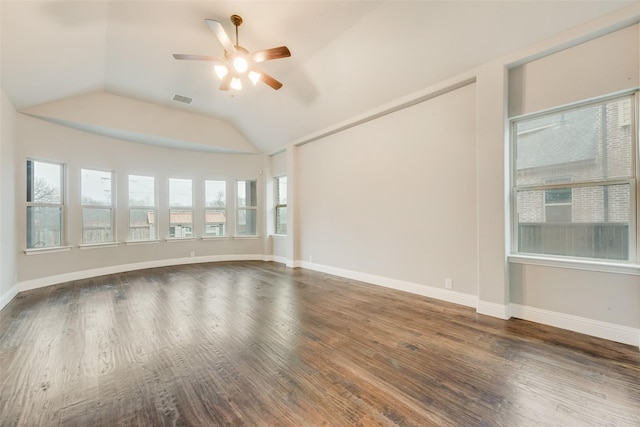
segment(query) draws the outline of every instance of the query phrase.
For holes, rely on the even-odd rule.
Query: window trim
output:
[[[287,203],[282,204],[278,203],[279,201],[279,181],[283,178],[287,179],[287,174],[283,175],[280,175],[273,178],[274,182],[274,192],[273,190],[274,198],[274,234],[272,235],[279,236],[286,236],[288,233],[288,224],[289,223],[285,222],[287,229],[285,233],[278,233],[278,209],[283,208],[287,209]]]
[[[125,244],[132,244],[155,243],[160,241],[159,236],[159,212],[157,204],[158,202],[158,194],[157,177],[154,175],[143,175],[135,173],[127,173],[127,195],[128,217],[128,227],[127,240],[125,240]],[[155,231],[153,236],[148,239],[138,240],[131,240],[131,209],[140,209],[153,210],[156,223],[154,229]],[[152,178],[153,180],[153,187],[154,205],[150,206],[144,205],[131,206],[130,179],[133,176],[137,177]]]
[[[202,240],[215,239],[224,239],[229,237],[228,204],[228,180],[224,179],[204,179],[204,205],[203,209],[204,215],[203,226],[203,230],[201,238]],[[216,182],[223,182],[225,191],[224,198],[225,199],[224,206],[221,207],[207,206],[207,181]],[[220,235],[207,234],[207,215],[207,211],[220,211],[224,212],[225,219],[226,221],[224,227],[224,234]]]
[[[235,218],[235,231],[234,238],[239,239],[254,239],[259,237],[258,230],[259,221],[258,220],[258,179],[236,179],[235,182],[234,194],[235,196],[235,207],[236,211]],[[256,199],[256,206],[248,205],[245,202],[245,206],[239,206],[238,182],[255,182]],[[256,222],[255,226],[256,230],[256,234],[239,234],[238,230],[239,224],[239,212],[242,210],[247,211],[251,210],[255,212]]]
[[[543,110],[529,114],[520,115],[509,118],[508,122],[509,162],[509,180],[510,244],[508,248],[507,260],[511,263],[516,263],[626,274],[640,275],[640,228],[637,224],[640,220],[638,211],[640,206],[640,137],[637,119],[640,108],[640,93],[638,89],[622,91],[569,104]],[[516,163],[517,159],[516,142],[516,124],[524,119],[533,119],[556,113],[574,111],[591,105],[605,103],[617,100],[622,101],[622,98],[631,98],[631,169],[633,176],[629,178],[606,180],[599,179],[536,185],[516,185]],[[629,260],[613,260],[518,252],[518,230],[517,195],[519,191],[534,190],[543,190],[568,187],[573,188],[600,186],[625,185],[629,185],[629,202],[630,206],[629,229]]]
[[[168,225],[166,241],[175,240],[187,240],[196,238],[195,233],[194,203],[194,194],[193,190],[194,178],[187,178],[169,177],[167,183],[168,183],[167,188],[168,195],[167,199],[168,203]],[[173,180],[189,181],[191,185],[190,191],[191,195],[191,201],[190,206],[176,206],[171,204],[171,181]],[[173,210],[178,211],[191,211],[191,235],[187,236],[171,236],[171,230],[172,226],[171,219],[171,215]]]
[[[117,243],[117,238],[116,234],[117,230],[116,217],[116,176],[114,170],[80,167],[80,198],[81,220],[81,234],[79,247],[110,246]],[[84,204],[82,200],[82,189],[83,183],[82,174],[85,170],[89,171],[110,173],[111,183],[111,199],[110,204],[104,205]],[[85,208],[94,209],[110,209],[111,240],[99,242],[84,242],[84,212]]]
[[[26,244],[25,254],[31,254],[57,252],[70,250],[71,246],[68,245],[67,238],[67,165],[63,162],[27,157],[25,165],[27,167],[26,172],[26,180],[25,182],[27,191],[29,191],[29,180],[35,178],[35,175],[29,176],[30,172],[28,166],[28,162],[35,162],[51,164],[60,166],[60,204],[45,203],[29,201],[29,195],[27,194],[25,206],[26,230]],[[38,247],[28,247],[29,237],[29,227],[28,212],[30,207],[55,207],[59,208],[61,212],[60,217],[60,242],[58,246]],[[35,185],[35,181],[30,185]]]

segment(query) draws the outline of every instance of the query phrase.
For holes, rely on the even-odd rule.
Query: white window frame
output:
[[[116,242],[116,224],[115,195],[115,175],[114,171],[91,168],[81,168],[80,173],[80,193],[82,218],[81,231],[81,242],[80,246],[90,246],[109,245]],[[82,199],[83,197],[83,188],[84,184],[83,175],[83,171],[88,171],[106,173],[110,173],[110,195],[111,197],[110,204],[106,205],[98,204],[85,204]],[[85,242],[85,235],[84,223],[85,217],[85,209],[108,209],[110,212],[110,218],[111,236],[110,240],[105,240],[98,242]]]
[[[511,238],[510,253],[508,257],[510,262],[526,264],[580,269],[605,272],[640,275],[640,231],[638,227],[638,214],[640,199],[640,186],[638,182],[640,175],[640,145],[637,120],[640,103],[637,89],[592,99],[586,101],[511,118],[509,127],[510,143],[510,186]],[[627,97],[631,99],[631,168],[633,176],[626,179],[615,179],[569,182],[554,184],[526,185],[516,186],[516,163],[517,159],[516,146],[516,126],[519,121],[580,108],[592,105],[621,100]],[[629,260],[613,260],[542,254],[518,253],[518,228],[517,197],[518,191],[527,190],[543,190],[569,187],[573,188],[614,185],[629,185],[630,202],[629,235]]]
[[[255,179],[240,179],[235,181],[235,193],[236,213],[235,238],[257,238],[258,234],[257,232],[259,223],[258,218],[258,181]],[[240,206],[239,199],[238,184],[241,182],[255,182],[255,196],[256,204],[255,206],[247,204],[246,201],[244,206]],[[240,224],[240,214],[241,210],[245,212],[245,218],[247,217],[246,213],[253,210],[256,220],[255,228],[256,230],[256,234],[241,234],[239,230]]]
[[[228,200],[227,194],[228,196],[227,180],[219,179],[205,179],[204,194],[205,205],[204,210],[204,227],[203,238],[224,238],[228,237],[228,227],[229,225],[227,212]],[[207,182],[220,182],[224,184],[225,193],[224,196],[224,206],[207,206],[208,201],[207,194]],[[220,235],[207,233],[207,225],[209,224],[207,221],[207,214],[209,211],[222,212],[226,220],[224,226],[224,233]]]
[[[193,179],[189,178],[177,178],[169,178],[168,183],[169,216],[169,227],[167,240],[191,240],[195,239],[195,227],[193,203],[194,194],[193,191]],[[172,190],[171,192],[172,181],[188,181],[191,186],[190,190],[191,194],[189,206],[184,206],[172,204]],[[174,229],[173,236],[171,230],[172,226],[171,217],[173,212],[189,212],[191,216],[191,230],[189,235],[183,235],[177,236]]]
[[[27,217],[26,226],[26,243],[27,247],[25,252],[40,252],[60,250],[69,248],[66,243],[66,164],[60,162],[27,158],[26,165],[26,186],[27,190],[26,207],[26,213]],[[61,211],[59,219],[60,225],[59,245],[53,246],[37,246],[37,244],[29,244],[30,239],[29,235],[31,230],[28,217],[30,208],[34,207],[57,208]],[[60,203],[50,203],[36,202],[28,199],[33,199],[33,194],[28,194],[34,190],[35,182],[35,176],[33,172],[36,163],[41,163],[60,166],[60,196],[59,194]],[[31,169],[28,164],[32,162]]]
[[[288,225],[286,215],[285,216],[285,232],[279,232],[278,227],[279,209],[287,209],[287,203],[280,203],[280,190],[280,180],[284,179],[287,180],[287,175],[282,175],[280,176],[274,177],[274,192],[273,190],[274,198],[274,231],[275,235],[279,235],[286,236],[288,232]]]
[[[127,243],[141,243],[158,241],[159,223],[157,200],[158,191],[157,180],[155,176],[135,174],[128,174],[127,179],[127,196],[129,212],[128,227],[128,236]],[[149,178],[153,180],[153,205],[131,205],[131,177]],[[153,235],[146,239],[134,239],[132,235],[131,219],[133,210],[145,210],[153,213],[154,217]]]

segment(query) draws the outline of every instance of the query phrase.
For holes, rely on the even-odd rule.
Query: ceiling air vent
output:
[[[172,100],[178,102],[186,104],[192,104],[190,103],[194,100],[191,98],[176,94],[174,94]]]

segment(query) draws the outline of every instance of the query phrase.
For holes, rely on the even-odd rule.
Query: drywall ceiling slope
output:
[[[0,4],[1,67],[0,75],[4,92],[18,111],[78,95],[104,92],[169,108],[173,114],[181,111],[226,121],[261,152],[271,152],[340,123],[524,47],[637,2],[621,1],[372,1],[177,1],[131,0],[124,1],[2,0]],[[212,73],[212,64],[202,61],[176,61],[172,53],[189,53],[221,56],[224,50],[203,19],[208,18],[219,20],[233,39],[235,31],[228,17],[235,12],[245,18],[240,30],[240,44],[253,51],[287,44],[293,57],[261,64],[262,69],[285,84],[278,92],[263,84],[240,91],[218,91],[219,81]],[[146,130],[140,134],[130,129],[118,129],[131,140],[168,145],[185,140],[172,135]],[[58,120],[99,131],[119,132],[115,127],[80,122]],[[194,99],[189,106],[170,101],[174,93]],[[207,145],[197,140],[198,147]]]
[[[259,152],[246,138],[226,121],[202,115],[103,92],[97,92],[64,99],[21,110],[22,113],[81,130],[136,142],[167,147],[203,151],[233,153],[254,153]]]
[[[17,110],[27,107],[79,94],[104,89],[105,73],[109,1],[74,2],[40,1],[11,1],[1,0],[0,5],[1,80],[3,89]]]

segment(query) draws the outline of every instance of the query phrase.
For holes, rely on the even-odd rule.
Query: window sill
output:
[[[77,246],[82,250],[89,249],[103,248],[116,247],[120,245],[120,242],[103,242],[105,243],[85,244],[81,244]]]
[[[285,234],[270,234],[269,237],[271,238],[280,239],[284,239],[288,236]]]
[[[201,237],[201,240],[228,240],[231,238],[228,236],[205,236]]]
[[[139,245],[152,244],[156,244],[160,242],[160,240],[156,239],[152,240],[145,240],[129,241],[125,241],[125,245]]]
[[[593,260],[567,259],[530,255],[517,254],[508,256],[508,262],[516,264],[522,264],[581,270],[631,275],[640,275],[640,264],[608,262]]]
[[[259,238],[259,235],[236,235],[232,238],[243,240],[241,239],[250,240],[255,240]]]
[[[36,248],[25,249],[24,253],[29,256],[32,255],[46,254],[49,253],[63,252],[70,251],[72,247],[73,246],[60,246],[56,247]]]
[[[185,242],[198,240],[194,237],[184,237],[182,238],[168,238],[166,240],[165,238],[166,242],[170,243]]]

